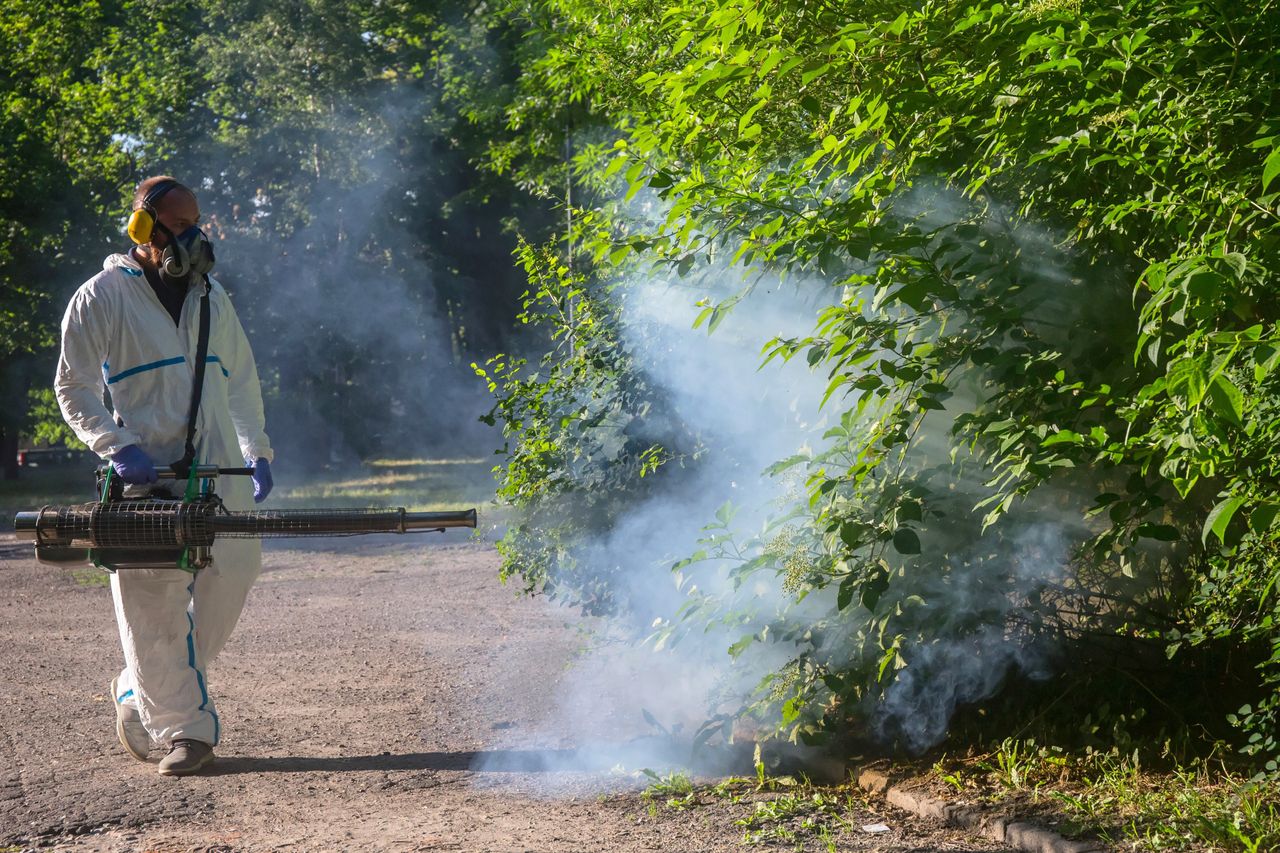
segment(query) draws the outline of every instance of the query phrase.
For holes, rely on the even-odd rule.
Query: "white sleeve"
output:
[[[230,413],[242,454],[249,462],[262,457],[272,462],[274,455],[265,431],[265,418],[260,383],[255,360],[246,335],[229,299],[224,296],[223,301],[229,320],[228,337],[231,349],[227,355],[228,381],[228,398]]]
[[[72,298],[64,315],[61,328],[61,349],[55,379],[55,393],[65,420],[80,439],[92,450],[105,459],[129,445],[140,443],[141,437],[131,430],[119,427],[103,401],[104,380],[103,365],[107,360],[110,320],[103,299],[94,297],[90,288],[82,287]]]

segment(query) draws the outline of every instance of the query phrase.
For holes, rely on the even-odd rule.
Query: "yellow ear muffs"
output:
[[[132,212],[127,225],[127,234],[135,244],[142,245],[150,242],[157,220],[157,216],[154,205],[168,192],[181,184],[175,180],[165,180],[159,182],[151,189],[143,200],[139,208]]]
[[[127,229],[128,236],[135,244],[142,245],[150,242],[156,220],[152,212],[144,208],[140,208],[132,212],[128,222]]]

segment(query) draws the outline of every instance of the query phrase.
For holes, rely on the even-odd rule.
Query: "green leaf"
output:
[[[1243,426],[1243,409],[1244,403],[1242,391],[1223,375],[1219,374],[1214,379],[1209,388],[1212,410],[1219,416],[1239,426]]]
[[[895,646],[886,650],[879,665],[877,679],[883,680],[886,672],[892,663],[895,670],[905,668],[907,664],[902,657],[898,648]]]
[[[892,544],[894,548],[899,554],[908,555],[915,555],[921,553],[921,547],[919,538],[916,532],[909,528],[901,528],[893,534]]]
[[[1249,518],[1250,529],[1256,534],[1260,535],[1271,529],[1274,525],[1277,517],[1280,513],[1280,504],[1274,503],[1264,503],[1254,508],[1251,512]]]
[[[1203,360],[1199,358],[1183,358],[1171,363],[1167,376],[1168,385],[1170,392],[1185,397],[1189,407],[1197,407],[1204,398],[1209,379]]]
[[[849,522],[845,522],[840,525],[839,534],[842,541],[845,545],[851,548],[856,548],[860,543],[861,538],[858,526]]]
[[[897,512],[897,516],[900,521],[914,521],[918,522],[922,521],[922,508],[920,502],[913,500],[907,500],[898,505]]]
[[[1262,382],[1280,363],[1280,347],[1263,344],[1254,348],[1253,356],[1255,364],[1254,373],[1255,381]]]
[[[1237,280],[1242,280],[1248,268],[1248,261],[1245,255],[1237,252],[1231,252],[1224,255],[1224,260],[1233,273]]]
[[[669,734],[667,728],[660,723],[647,709],[642,708],[642,715],[646,722],[652,726],[660,730],[665,734]]]
[[[867,609],[873,611],[884,593],[888,589],[890,582],[889,573],[881,567],[865,580],[861,587],[860,602]]]
[[[1210,532],[1225,544],[1225,535],[1227,528],[1237,511],[1245,504],[1247,499],[1243,497],[1236,496],[1223,500],[1212,509],[1206,519],[1202,533],[1202,543],[1207,545]]]
[[[837,609],[844,610],[852,603],[855,584],[855,580],[853,576],[849,576],[842,581],[839,587],[837,597]]]
[[[1150,538],[1160,541],[1172,542],[1177,541],[1180,537],[1179,531],[1174,527],[1170,525],[1149,523],[1145,523],[1138,526],[1135,532],[1136,536]]]
[[[1262,176],[1262,185],[1264,193],[1267,190],[1270,184],[1280,172],[1280,147],[1275,147],[1271,152],[1264,164]]]

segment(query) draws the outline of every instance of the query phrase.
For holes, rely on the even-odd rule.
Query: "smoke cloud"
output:
[[[216,147],[190,155],[208,177],[197,189],[219,257],[214,275],[228,288],[250,336],[268,400],[268,431],[279,454],[279,477],[295,482],[372,457],[486,456],[498,439],[479,419],[492,403],[468,366],[497,343],[492,332],[511,316],[497,283],[512,265],[505,251],[514,238],[496,234],[495,218],[451,200],[464,190],[465,175],[436,174],[418,162],[426,154],[409,152],[406,140],[421,136],[436,102],[414,88],[370,104],[335,106],[332,120],[342,131],[314,130],[315,172],[306,172],[292,147],[273,153],[272,137],[265,138],[251,169]],[[496,271],[488,282],[466,281],[457,256],[486,241]],[[486,267],[479,259],[468,259],[471,276]],[[258,178],[266,184],[255,189],[243,182]]]
[[[726,500],[740,508],[730,527],[743,540],[803,501],[793,478],[767,476],[763,470],[784,457],[825,447],[824,433],[849,401],[820,405],[828,378],[797,359],[760,366],[762,346],[772,338],[809,335],[819,311],[841,295],[824,282],[759,279],[712,335],[692,328],[702,298],[717,302],[742,286],[740,271],[711,267],[690,282],[639,277],[625,283],[624,340],[648,377],[663,388],[677,413],[712,449],[707,459],[655,496],[635,505],[608,534],[586,545],[581,560],[621,566],[633,622],[624,617],[602,626],[603,635],[632,639],[679,619],[678,610],[699,594],[715,595],[734,619],[684,632],[674,644],[630,646],[602,642],[577,662],[560,689],[557,713],[543,732],[512,733],[512,743],[533,744],[553,731],[598,732],[601,738],[583,751],[592,766],[672,766],[671,745],[717,714],[729,714],[795,655],[799,645],[779,639],[753,643],[731,656],[729,646],[783,614],[795,622],[817,621],[835,609],[835,585],[811,592],[801,601],[774,572],[756,572],[740,587],[729,570],[742,560],[707,560],[673,573],[672,564],[697,550],[703,530]],[[937,576],[913,580],[942,639],[912,649],[878,705],[869,735],[920,752],[942,741],[957,707],[989,698],[1014,671],[1031,678],[1048,677],[1056,661],[1048,648],[1021,621],[1029,601],[1064,581],[1072,545],[1084,532],[1067,528],[1051,501],[1016,508],[1005,523],[1005,552],[992,555],[990,542],[950,543]],[[926,420],[912,460],[921,471],[934,466],[957,511],[972,517],[972,506],[987,493],[983,471],[951,464],[947,434],[957,414],[975,405],[979,392],[971,391],[968,403],[960,393]],[[1014,228],[1025,263],[1039,268],[1031,298],[1044,300],[1046,324],[1063,323],[1081,284],[1068,274],[1062,251],[1043,230]],[[967,202],[937,189],[919,188],[900,201],[902,215],[918,217],[925,228],[961,220]],[[829,661],[850,660],[857,652],[843,636],[817,644]],[[662,752],[637,750],[634,743],[666,743]],[[609,732],[599,732],[598,720],[610,720]],[[574,769],[562,761],[547,770]]]

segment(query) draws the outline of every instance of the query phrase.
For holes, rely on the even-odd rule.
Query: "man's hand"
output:
[[[273,487],[273,481],[268,460],[260,457],[252,463],[253,472],[252,477],[254,485],[254,503],[260,503],[267,498]]]
[[[125,482],[131,484],[147,484],[156,482],[158,478],[156,469],[149,455],[135,444],[127,446],[111,456],[111,464],[118,476]]]

